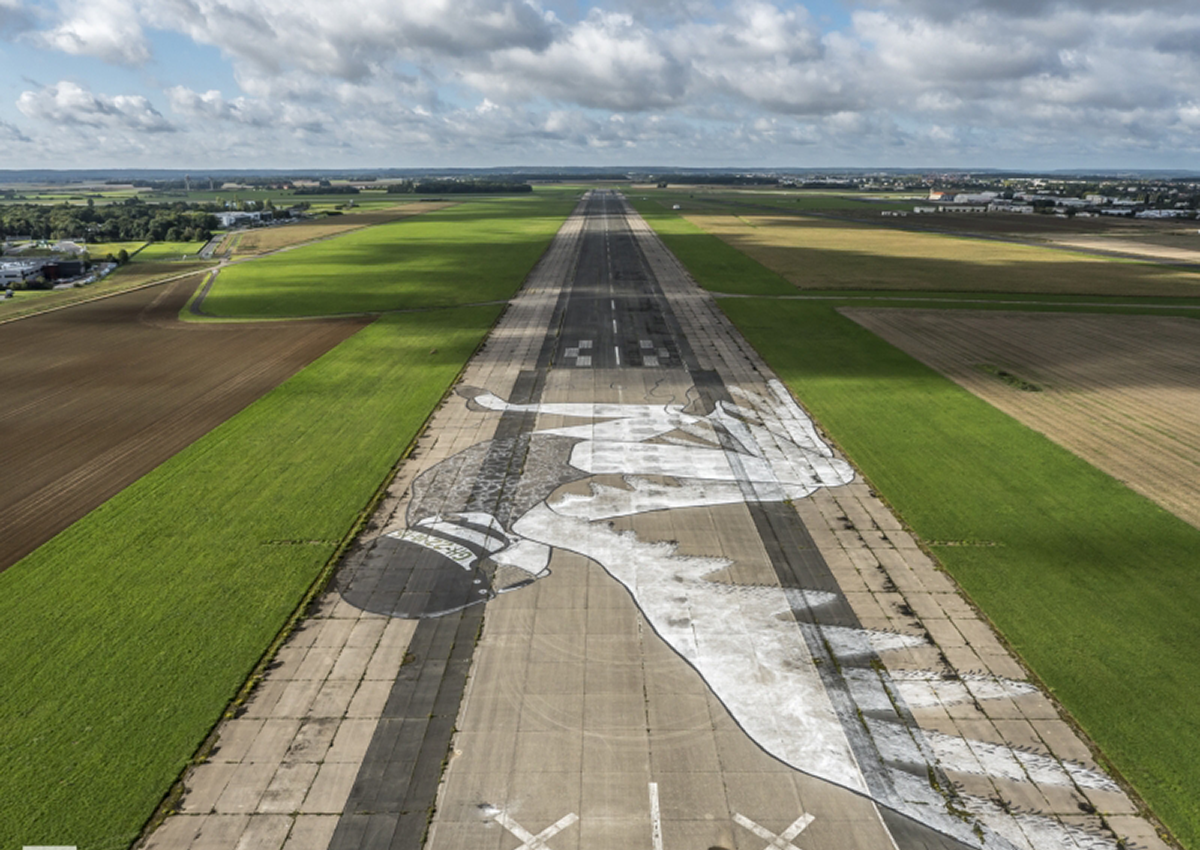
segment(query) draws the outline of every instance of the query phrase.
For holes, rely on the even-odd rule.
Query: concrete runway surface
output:
[[[216,751],[188,775],[181,809],[150,837],[152,848],[579,850],[863,850],[1103,848],[1165,846],[982,621],[822,436],[798,404],[618,193],[587,194],[419,444],[316,614],[291,638],[241,716],[223,723]]]

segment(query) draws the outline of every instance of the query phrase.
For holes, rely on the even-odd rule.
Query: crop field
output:
[[[175,261],[194,258],[207,242],[152,242],[130,258],[135,263]]]
[[[366,313],[460,305],[510,298],[543,252],[574,203],[574,196],[561,192],[516,198],[476,200],[356,232],[222,270],[201,308],[206,314],[222,318],[321,315],[331,311]]]
[[[839,313],[839,307],[856,306],[855,300],[761,298],[722,298],[722,309],[786,382],[834,440],[972,598],[1184,846],[1200,847],[1200,805],[1193,790],[1200,784],[1200,638],[1193,624],[1200,597],[1194,578],[1199,530]],[[714,291],[734,291],[742,280],[765,279],[755,260],[743,255],[741,264],[694,233],[677,238],[680,258],[702,285]],[[986,379],[998,381],[997,372],[1021,369],[1002,361]],[[891,260],[881,254],[875,261],[884,274]],[[713,254],[723,259],[717,266],[706,263]]]
[[[1055,441],[1200,529],[1200,381],[1200,321],[1170,317],[889,309],[842,309],[841,313],[1020,421]]]
[[[154,263],[129,264],[118,269],[99,282],[82,287],[64,290],[20,292],[12,300],[0,299],[0,323],[42,312],[91,300],[147,285],[161,280],[184,276],[191,272],[197,272],[209,268],[212,264],[208,262],[158,262]]]
[[[1006,242],[907,231],[824,219],[798,217],[691,214],[687,219],[706,232],[716,236],[803,289],[835,290],[842,289],[965,291],[1074,294],[1079,295],[1200,296],[1200,274],[1152,264],[1123,261]]]
[[[6,568],[114,494],[222,422],[361,327],[362,322],[334,321],[282,325],[190,326],[174,319],[199,280],[194,276],[163,288],[144,289],[0,327],[0,395],[6,400],[0,418],[6,457],[0,468],[0,570]]]
[[[128,845],[274,637],[499,313],[497,306],[382,318],[123,491],[0,575],[0,680],[0,720],[5,730],[0,749],[0,847],[70,842],[86,850],[107,850]]]
[[[444,208],[448,203],[429,202],[406,204],[391,208],[324,218],[318,220],[249,230],[245,232],[233,243],[233,253],[237,255],[263,253],[337,235],[361,228],[398,220],[422,213]]]

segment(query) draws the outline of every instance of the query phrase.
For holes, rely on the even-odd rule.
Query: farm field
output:
[[[695,214],[687,218],[703,231],[715,235],[803,289],[923,290],[1090,295],[1175,296],[1200,296],[1200,274],[1152,264],[1123,261],[1011,243],[908,231],[818,218]]]
[[[0,719],[6,731],[0,751],[0,846],[69,841],[87,850],[128,845],[317,576],[498,314],[498,306],[382,318],[129,487],[0,575],[0,614],[7,625],[0,636]]]
[[[222,270],[201,306],[204,314],[219,318],[322,315],[331,311],[361,313],[450,306],[507,299],[520,285],[526,273],[539,258],[576,200],[573,193],[554,192],[520,197],[476,200],[258,259],[251,265],[236,265]]]
[[[0,433],[4,434],[5,460],[0,467],[0,569],[6,568],[114,494],[235,413],[361,327],[362,322],[336,321],[283,325],[190,326],[174,319],[199,281],[193,276],[162,288],[153,287],[0,327],[0,394],[6,401],[0,416]]]
[[[387,209],[375,210],[319,219],[315,221],[248,230],[231,239],[232,250],[235,255],[264,253],[319,239],[327,238],[361,228],[398,220],[422,213],[444,208],[448,203],[429,202],[407,204]]]
[[[1044,682],[1185,847],[1200,847],[1200,809],[1191,790],[1200,784],[1200,745],[1193,731],[1200,726],[1200,641],[1192,625],[1200,594],[1192,578],[1200,531],[837,312],[856,303],[832,296],[826,300],[801,301],[767,297],[721,299],[721,307],[826,430]],[[740,264],[693,232],[670,245],[701,285],[713,291],[737,291],[741,280],[766,280],[756,261],[744,255]],[[881,253],[874,262],[886,274],[892,261]],[[651,225],[665,229],[662,218],[651,216]],[[713,254],[723,258],[720,265],[707,264]],[[906,286],[922,286],[920,278],[909,278]]]
[[[131,262],[138,263],[154,262],[177,261],[185,259],[194,259],[207,242],[151,242],[131,257]]]
[[[28,291],[15,293],[16,297],[10,300],[0,299],[0,324],[19,318],[113,295],[167,279],[186,276],[191,272],[198,272],[211,267],[211,262],[156,262],[135,265],[129,264],[118,269],[99,282],[82,287],[63,290]]]
[[[1041,313],[842,308],[841,313],[1131,487],[1200,529],[1200,382],[1200,321],[1179,318]]]
[[[970,215],[948,213],[912,214],[912,207],[926,202],[922,199],[878,197],[848,194],[751,190],[736,191],[707,189],[684,194],[676,190],[651,190],[645,198],[665,209],[678,202],[686,215],[699,214],[761,216],[778,212],[794,218],[808,212],[842,221],[863,223],[873,229],[1007,240],[1037,246],[1041,245],[1085,252],[1097,252],[1183,264],[1200,264],[1200,237],[1195,227],[1176,221],[1150,220],[1108,216],[1093,218],[994,213]],[[909,215],[900,219],[879,217],[882,210],[908,211]]]

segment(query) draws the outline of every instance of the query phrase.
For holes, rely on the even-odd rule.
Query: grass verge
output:
[[[131,841],[330,556],[353,520],[416,433],[500,312],[497,306],[381,318],[0,575],[0,680],[6,684],[0,695],[0,846],[75,844],[86,850],[122,847]]]
[[[509,298],[519,288],[527,271],[541,255],[577,201],[573,193],[554,191],[519,197],[475,200],[359,231],[224,269],[201,306],[207,315],[226,318],[311,316],[337,312],[366,313],[451,306]]]
[[[978,541],[980,546],[934,546],[936,556],[1180,841],[1187,847],[1200,847],[1200,805],[1193,789],[1200,784],[1200,638],[1194,623],[1200,592],[1194,578],[1199,531],[839,314],[839,302],[746,298],[720,300],[724,311],[918,536],[927,541]],[[739,280],[762,279],[756,262],[742,254],[740,264],[719,248],[710,248],[722,261],[709,265],[703,239],[693,234],[684,240],[680,258],[703,287],[730,292]]]

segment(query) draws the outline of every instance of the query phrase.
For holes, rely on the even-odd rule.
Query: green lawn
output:
[[[382,317],[222,426],[135,483],[0,576],[0,729],[0,848],[42,844],[76,844],[84,850],[127,846],[212,726],[501,310],[496,306]]]
[[[1195,627],[1195,612],[1200,610],[1200,584],[1194,581],[1200,544],[1199,531],[837,313],[837,302],[749,298],[721,300],[721,307],[888,502],[924,541],[982,543],[986,545],[933,545],[938,558],[1186,847],[1200,847],[1200,678],[1200,632]],[[735,291],[743,280],[765,280],[756,263],[743,255],[741,264],[693,234],[683,241],[682,261],[708,289]],[[709,265],[710,250],[722,260]]]
[[[434,212],[348,234],[316,244],[224,268],[203,305],[204,312],[221,318],[303,316],[336,312],[378,312],[448,306],[511,298],[576,202],[573,194],[555,191],[512,198],[477,199]]]

